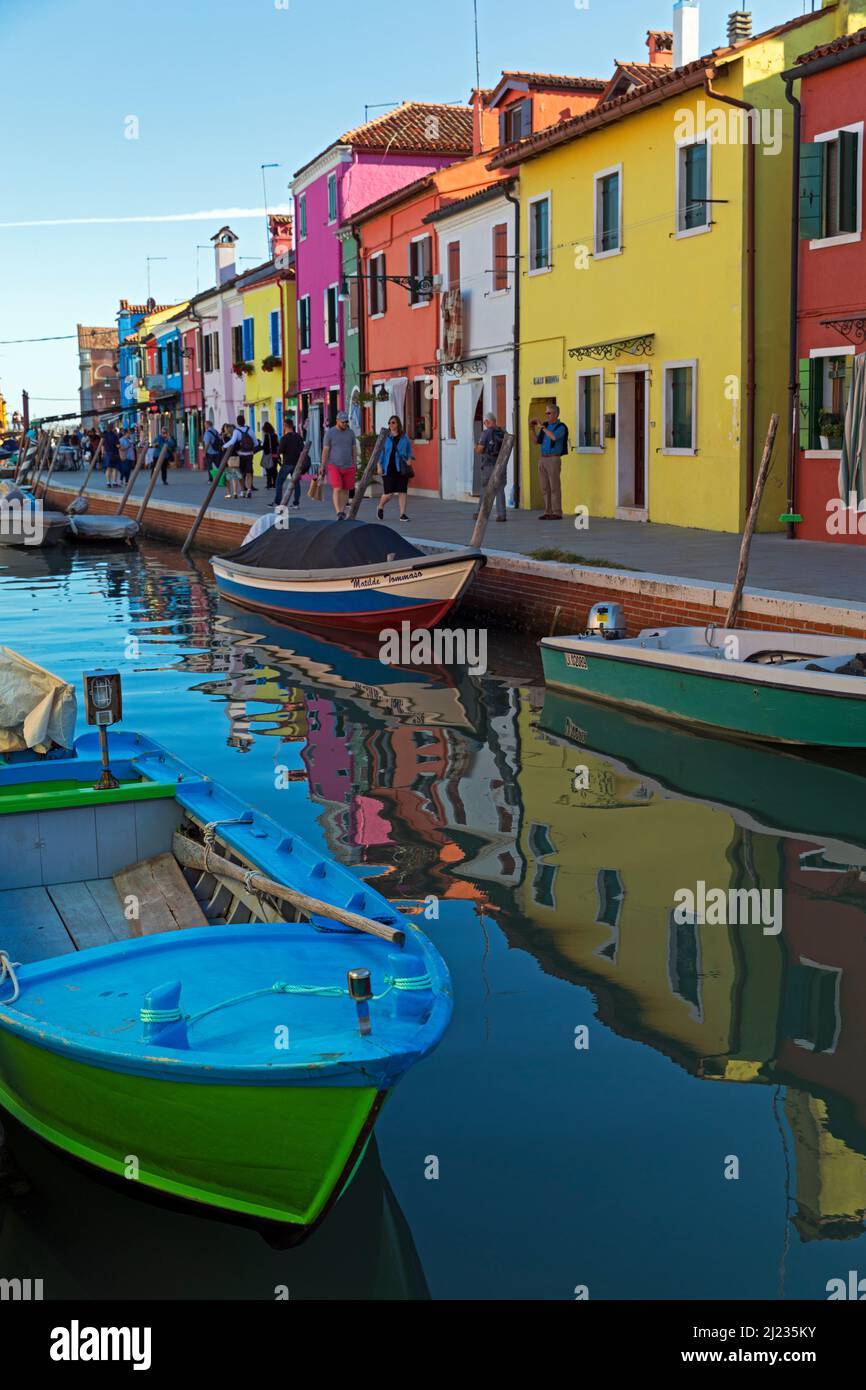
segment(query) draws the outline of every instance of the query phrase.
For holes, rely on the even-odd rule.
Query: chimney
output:
[[[699,11],[698,0],[675,0],[673,12],[673,67],[678,68],[694,61],[700,57],[699,34]]]
[[[668,68],[672,67],[673,55],[673,32],[649,30],[646,37],[650,65]]]
[[[735,10],[729,14],[727,30],[728,45],[732,47],[750,39],[752,34],[752,16],[750,12],[742,10]]]
[[[215,248],[215,279],[218,286],[233,278],[236,272],[235,261],[235,245],[238,239],[228,226],[224,226],[211,238]]]
[[[274,260],[281,256],[286,256],[290,254],[293,248],[293,223],[291,215],[279,214],[270,215],[269,222],[272,250]]]

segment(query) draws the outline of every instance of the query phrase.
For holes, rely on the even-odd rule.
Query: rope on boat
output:
[[[283,982],[276,982],[270,986],[227,999],[193,1015],[185,1015],[179,1008],[169,1009],[155,1009],[144,1007],[140,1010],[140,1022],[166,1024],[176,1022],[184,1022],[191,1025],[219,1010],[271,993],[315,997],[350,997],[348,990],[340,986],[309,986],[293,985]],[[417,977],[399,977],[385,975],[384,980],[386,987],[381,993],[372,996],[372,1000],[384,999],[392,990],[403,991],[418,991],[432,988],[432,981],[428,973]]]
[[[21,962],[12,962],[6,952],[0,949],[0,987],[8,979],[11,984],[13,992],[11,998],[0,1001],[5,1004],[16,1002],[20,994],[20,986],[15,972],[20,966]]]

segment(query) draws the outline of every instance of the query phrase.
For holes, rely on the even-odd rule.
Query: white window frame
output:
[[[575,451],[579,454],[592,454],[597,455],[605,453],[604,432],[604,370],[600,368],[580,371],[576,373],[575,382],[575,419],[576,425],[575,432],[576,440]],[[597,377],[599,381],[599,445],[580,445],[580,405],[581,379]]]
[[[594,174],[593,222],[593,260],[598,261],[621,255],[623,250],[622,241],[623,219],[623,166],[621,163],[598,171]],[[603,180],[615,174],[618,179],[618,210],[617,247],[607,251],[600,250],[600,241],[603,230],[602,205],[602,186]]]
[[[858,227],[856,233],[840,233],[834,236],[809,240],[808,248],[810,251],[832,246],[861,242],[863,229],[863,173],[864,121],[850,123],[814,136],[814,144],[832,141],[843,131],[858,133],[857,213]]]
[[[486,298],[502,297],[511,293],[511,278],[513,272],[510,263],[513,256],[512,240],[510,230],[513,222],[506,216],[504,221],[498,215],[496,220],[488,223],[488,239],[493,259],[493,264],[490,281],[491,287],[487,293]],[[505,226],[506,232],[506,285],[498,290],[494,288],[496,267],[495,261],[493,233],[494,228],[499,225]]]
[[[298,297],[299,321],[299,349],[300,355],[308,355],[312,348],[312,329],[311,306],[311,298],[309,293]],[[300,330],[303,319],[303,310],[302,306],[306,302],[307,306],[308,342],[308,347],[300,347],[300,341],[301,335]]]
[[[708,132],[700,132],[691,137],[685,137],[675,142],[675,239],[684,239],[708,233],[712,230],[712,181],[713,177],[712,160],[713,145]],[[707,152],[706,225],[690,228],[681,227],[681,218],[683,211],[681,200],[681,193],[683,181],[684,163],[683,153],[686,148],[700,144],[706,145]]]
[[[527,275],[532,276],[550,273],[552,266],[552,193],[548,191],[528,199],[527,206],[528,225],[527,230],[528,264]],[[532,258],[533,209],[535,204],[546,200],[548,204],[548,265],[537,268],[532,268]]]
[[[840,347],[822,347],[810,349],[809,360],[827,357],[853,356],[856,350],[853,344]],[[841,459],[841,449],[835,450],[812,449],[802,451],[805,458]],[[851,240],[851,236],[846,234],[845,240]]]
[[[417,420],[414,408],[414,396],[412,407],[412,420],[413,434],[410,441],[414,444],[431,444],[436,442],[436,434],[434,428],[434,418],[433,403],[437,398],[435,390],[430,397],[430,438],[414,436],[414,431],[417,425]],[[415,383],[431,383],[435,381],[435,376],[428,374],[421,374],[409,380],[406,394],[414,392]],[[405,403],[404,405],[404,426],[405,424]]]
[[[431,233],[424,233],[411,238],[410,242],[409,263],[409,276],[413,276],[411,245],[427,240],[430,246],[430,255],[429,260],[431,277],[433,273],[433,239]],[[410,301],[409,308],[415,310],[429,307],[433,301],[432,291],[429,296],[420,298],[414,303]],[[410,297],[412,292],[410,289]]]
[[[368,260],[367,265],[368,286],[371,284],[373,279],[377,278],[385,273],[385,256],[384,252],[372,253]],[[369,322],[385,317],[385,310],[379,310],[375,313],[369,313],[370,296],[368,291],[367,298],[367,315]],[[381,260],[382,264],[382,272],[377,272],[374,276],[373,263]]]
[[[440,431],[442,444],[452,446],[458,444],[456,390],[460,383],[460,377],[451,376],[444,379],[444,392],[440,392],[440,397],[444,396],[448,408],[443,411],[440,404],[440,416],[448,417],[444,420],[445,432],[441,434],[441,427],[443,422],[440,417]],[[452,383],[455,388],[452,393],[451,389]],[[453,436],[449,431],[453,430]]]
[[[327,176],[328,225],[335,225],[338,219],[338,195],[336,171],[332,170]],[[334,214],[333,219],[330,215],[331,191],[331,187],[333,187],[334,193]]]
[[[323,317],[324,327],[325,347],[332,348],[339,346],[340,335],[339,316],[339,282],[333,282],[324,288],[324,313]],[[328,295],[333,289],[334,293],[335,312],[334,316],[335,338],[332,340],[327,338],[328,318]]]
[[[698,389],[698,358],[671,360],[663,363],[662,376],[662,453],[671,456],[696,456],[698,452],[698,418],[697,413]],[[668,447],[666,443],[669,408],[669,372],[677,368],[688,368],[692,368],[692,447],[686,448]]]

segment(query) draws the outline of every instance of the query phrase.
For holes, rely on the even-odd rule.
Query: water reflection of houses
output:
[[[784,1105],[793,1141],[797,1227],[803,1239],[861,1235],[866,1217],[866,1074],[863,1069],[866,989],[866,888],[863,881],[864,846],[820,835],[820,804],[832,818],[851,790],[846,772],[800,764],[802,807],[795,806],[796,766],[779,765],[776,781],[786,779],[788,819],[815,814],[816,839],[797,838],[774,824],[769,811],[756,802],[745,811],[713,801],[712,779],[703,802],[674,788],[685,765],[703,757],[702,773],[708,776],[714,759],[727,771],[739,752],[724,744],[701,748],[668,729],[649,777],[641,767],[589,749],[589,741],[604,731],[583,706],[545,704],[545,726],[553,735],[525,749],[520,787],[524,808],[524,849],[531,866],[517,897],[524,922],[502,920],[513,944],[527,947],[551,972],[588,985],[598,998],[598,1017],[613,1030],[654,1047],[693,1074],[709,1080],[787,1085]],[[674,894],[700,880],[719,888],[783,889],[783,925],[779,936],[766,935],[760,925],[720,926],[674,919]],[[659,776],[659,767],[668,767],[668,785]]]

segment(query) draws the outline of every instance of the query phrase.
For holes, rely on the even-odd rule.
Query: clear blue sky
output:
[[[63,218],[165,216],[212,210],[262,208],[262,162],[282,165],[266,172],[270,207],[288,201],[287,183],[295,169],[364,117],[364,105],[404,100],[465,101],[475,76],[472,0],[363,0],[279,0],[8,0],[0,0],[3,75],[0,93],[0,223]],[[142,301],[146,295],[146,256],[165,256],[151,266],[152,292],[161,303],[181,300],[196,290],[196,243],[207,243],[221,220],[0,228],[0,340],[73,333],[77,322],[112,325],[119,298]],[[615,58],[642,58],[647,27],[671,28],[672,0],[592,0],[582,9],[572,0],[478,0],[482,85],[492,85],[503,67],[606,77]],[[0,347],[0,383],[11,409],[20,404],[21,387],[31,390],[34,414],[75,409],[78,374],[75,341]],[[701,0],[701,47],[704,52],[724,42],[727,16],[736,0]],[[751,0],[754,28],[762,29],[811,9],[811,0]],[[261,261],[266,250],[263,218],[232,217],[240,254]],[[198,253],[202,288],[213,281],[210,249]],[[138,117],[139,139],[125,139],[125,119]]]

